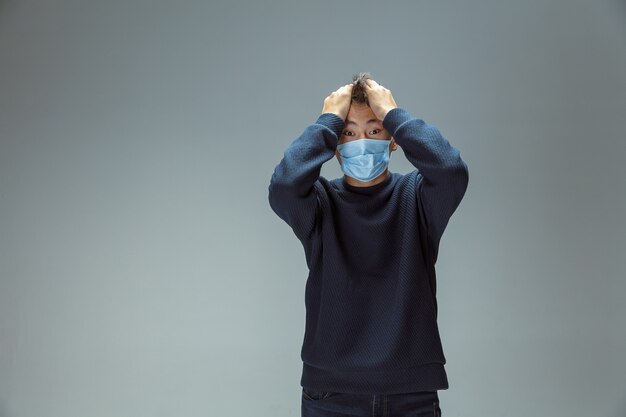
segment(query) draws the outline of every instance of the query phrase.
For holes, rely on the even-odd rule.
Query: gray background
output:
[[[301,245],[266,202],[268,181],[285,148],[321,113],[323,99],[359,71],[368,71],[392,92],[399,106],[439,128],[460,152],[470,169],[470,185],[441,242],[438,270],[439,321],[451,389],[439,392],[444,417],[535,416],[626,416],[626,255],[626,163],[626,4],[622,1],[576,0],[404,2],[325,1],[300,4],[293,2],[121,1],[0,1],[0,417],[50,416],[295,416],[300,414],[300,351],[304,328],[304,288],[307,270]],[[390,170],[404,174],[413,168],[400,150],[392,155]],[[330,160],[321,171],[329,179],[340,175],[337,160]]]

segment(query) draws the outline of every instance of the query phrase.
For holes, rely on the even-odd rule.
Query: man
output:
[[[302,351],[302,416],[368,415],[440,416],[437,390],[449,388],[444,366],[446,362],[438,332],[435,269],[439,243],[448,222],[464,195],[468,184],[468,169],[459,152],[441,134],[438,129],[397,106],[390,91],[372,79],[368,73],[363,73],[325,98],[321,115],[287,149],[274,171],[268,188],[270,205],[274,212],[289,225],[303,246],[309,271],[305,291],[306,323]],[[416,169],[404,175],[388,171],[389,158],[399,145]],[[334,156],[339,160],[344,177],[330,180],[320,176],[321,165]]]

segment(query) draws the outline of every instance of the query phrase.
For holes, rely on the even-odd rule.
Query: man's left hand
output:
[[[397,107],[397,105],[390,91],[372,79],[368,79],[365,83],[365,91],[367,95],[370,107],[378,119],[382,121],[390,110]]]

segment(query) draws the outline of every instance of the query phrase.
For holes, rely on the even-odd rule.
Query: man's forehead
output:
[[[348,113],[346,116],[345,123],[347,125],[357,125],[361,123],[368,125],[381,122],[376,116],[371,107],[366,104],[362,103],[352,103],[352,104]]]
[[[371,118],[365,122],[367,124],[380,123],[380,120],[379,120],[375,118]],[[357,121],[356,123],[355,121],[350,119],[346,119],[346,125],[353,124],[353,125],[357,125]]]

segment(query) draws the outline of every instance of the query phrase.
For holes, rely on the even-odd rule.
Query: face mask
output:
[[[364,182],[370,181],[384,172],[388,165],[390,157],[389,148],[390,140],[362,138],[337,145],[337,149],[341,157],[341,167],[343,172],[347,175]]]

